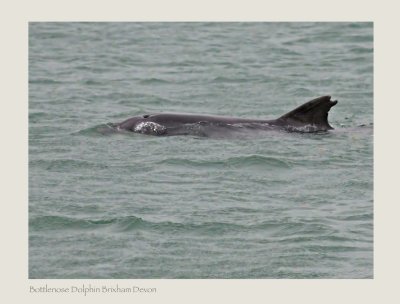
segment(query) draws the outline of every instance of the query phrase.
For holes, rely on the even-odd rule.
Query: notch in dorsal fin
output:
[[[337,100],[335,101],[331,101],[331,96],[323,96],[312,100],[300,106],[280,117],[277,121],[284,121],[287,125],[295,127],[307,126],[308,125],[316,126],[318,130],[325,131],[333,128],[329,125],[328,120],[328,113],[331,107],[337,104]]]

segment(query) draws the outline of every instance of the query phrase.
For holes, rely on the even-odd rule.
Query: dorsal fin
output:
[[[331,101],[331,96],[323,96],[312,100],[300,106],[280,117],[277,121],[283,121],[287,124],[291,126],[298,127],[310,125],[316,126],[320,130],[326,130],[333,129],[328,122],[328,113],[331,107],[337,104],[337,100],[335,101]]]

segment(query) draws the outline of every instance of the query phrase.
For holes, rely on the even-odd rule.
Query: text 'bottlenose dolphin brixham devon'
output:
[[[184,135],[190,135],[195,133],[192,131],[199,127],[207,127],[227,129],[231,127],[265,130],[283,130],[293,132],[318,132],[333,129],[328,122],[328,113],[331,107],[337,104],[337,100],[332,101],[330,96],[323,96],[312,100],[300,106],[280,117],[276,119],[269,120],[240,118],[220,116],[191,114],[175,113],[165,113],[147,114],[130,118],[120,123],[115,125],[117,130],[125,130],[144,134],[161,136]]]

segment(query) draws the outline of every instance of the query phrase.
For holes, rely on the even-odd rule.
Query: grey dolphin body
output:
[[[165,113],[147,114],[130,118],[116,125],[117,129],[122,130],[126,130],[138,133],[153,135],[186,135],[193,134],[193,130],[197,127],[208,126],[221,129],[228,128],[232,126],[240,126],[241,128],[258,129],[280,129],[289,131],[310,132],[326,131],[332,129],[327,120],[330,108],[335,105],[338,101],[332,101],[330,96],[323,96],[312,100],[300,106],[280,117],[276,119],[269,120],[240,118],[220,116],[190,114],[176,113]]]

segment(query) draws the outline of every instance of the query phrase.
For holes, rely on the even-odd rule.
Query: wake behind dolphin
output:
[[[283,130],[293,132],[318,132],[333,129],[328,122],[328,113],[331,107],[337,104],[337,100],[332,101],[330,96],[323,96],[312,100],[300,106],[276,119],[269,120],[240,118],[221,116],[191,114],[175,113],[164,113],[146,114],[130,118],[120,123],[115,125],[117,130],[125,130],[137,133],[160,136],[185,135],[194,135],[207,136],[206,130],[212,129],[221,132],[228,132],[233,129],[260,130]]]

